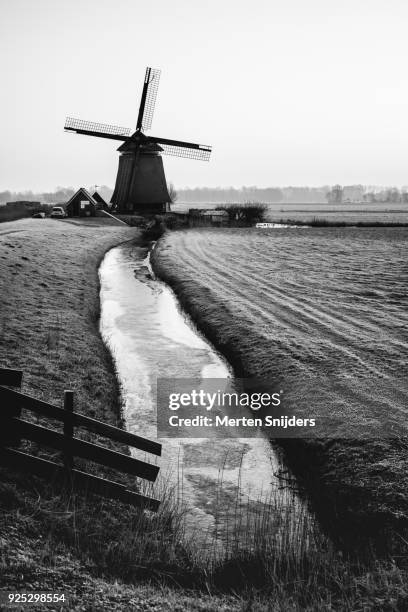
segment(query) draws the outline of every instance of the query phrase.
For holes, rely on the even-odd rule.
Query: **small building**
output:
[[[95,191],[92,195],[92,197],[95,201],[101,210],[110,211],[111,207],[97,191]]]
[[[223,225],[228,224],[229,216],[227,212],[222,210],[207,210],[202,212],[202,218],[208,219],[211,224],[216,225]]]
[[[228,225],[229,221],[229,217],[228,212],[224,210],[208,209],[189,209],[189,215],[194,224],[210,225],[214,225],[218,226],[223,225]]]
[[[95,216],[97,210],[103,208],[85,188],[81,187],[71,198],[65,206],[68,217],[86,217]]]

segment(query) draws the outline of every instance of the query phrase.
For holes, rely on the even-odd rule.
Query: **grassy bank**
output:
[[[99,283],[97,270],[104,253],[111,247],[136,235],[130,228],[80,225],[75,226],[67,222],[41,219],[31,219],[2,224],[0,231],[1,249],[0,276],[3,287],[0,324],[3,341],[0,363],[2,367],[10,367],[23,370],[23,391],[50,402],[60,404],[63,390],[68,388],[75,391],[76,408],[112,424],[121,423],[117,384],[110,355],[103,343],[98,331],[99,309]]]

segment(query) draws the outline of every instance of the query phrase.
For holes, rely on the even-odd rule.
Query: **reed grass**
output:
[[[7,497],[10,501],[9,518],[14,514],[14,523],[22,532],[47,533],[46,539],[38,542],[37,563],[48,568],[56,568],[67,554],[74,554],[84,568],[91,569],[92,574],[108,580],[136,584],[146,580],[161,588],[166,585],[176,592],[194,592],[196,599],[206,593],[210,599],[224,593],[229,594],[240,609],[257,610],[265,609],[288,610],[405,610],[408,603],[408,557],[380,561],[374,557],[363,562],[341,554],[320,530],[308,508],[294,493],[289,491],[286,501],[272,492],[244,504],[245,493],[238,482],[230,507],[225,508],[222,494],[223,482],[221,465],[218,487],[218,502],[215,509],[216,524],[203,532],[198,524],[195,534],[188,527],[188,515],[182,493],[182,477],[162,479],[155,491],[163,500],[158,514],[147,513],[125,505],[104,500],[89,493],[80,496],[34,479],[30,486],[18,480],[21,476],[9,475]],[[5,493],[3,482],[1,493]]]

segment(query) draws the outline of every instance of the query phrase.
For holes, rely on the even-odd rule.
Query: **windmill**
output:
[[[160,77],[160,70],[148,67],[146,71],[136,126],[136,130],[132,133],[131,129],[111,125],[103,124],[67,117],[64,129],[68,131],[91,136],[121,141],[119,163],[114,192],[111,201],[118,212],[165,212],[170,201],[161,154],[170,155],[205,161],[209,160],[212,147],[198,144],[145,135],[144,132],[151,128],[152,121]]]

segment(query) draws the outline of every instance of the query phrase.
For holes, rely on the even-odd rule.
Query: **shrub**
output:
[[[223,210],[227,212],[229,217],[229,221],[231,224],[248,225],[253,225],[254,223],[262,221],[267,206],[259,203],[248,203],[243,204],[234,204],[218,208],[217,210]]]
[[[34,214],[38,212],[44,212],[48,215],[53,205],[41,204],[33,208],[18,205],[8,206],[0,206],[0,223],[5,222],[17,220],[25,218],[30,218]]]

